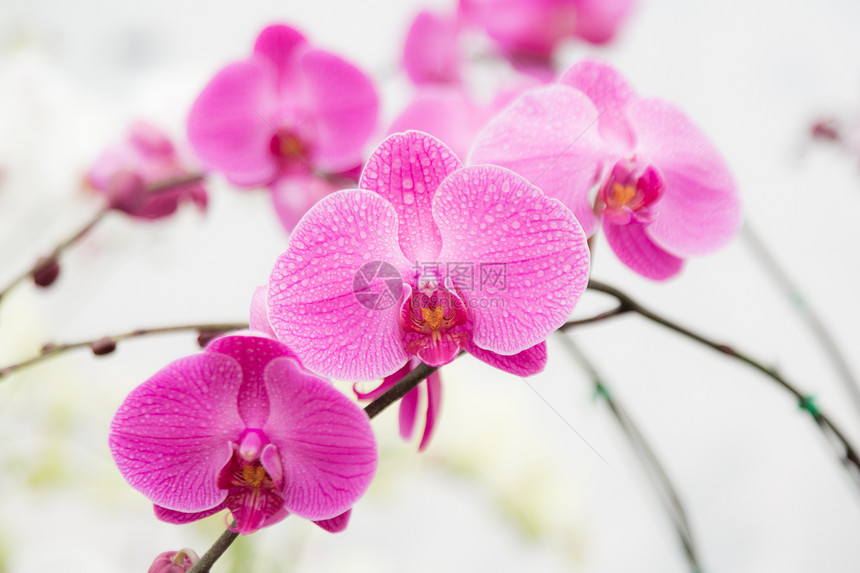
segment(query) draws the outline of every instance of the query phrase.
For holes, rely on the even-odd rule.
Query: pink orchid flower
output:
[[[180,202],[191,199],[202,211],[207,207],[207,195],[205,187],[199,182],[185,184],[161,191],[148,191],[147,186],[183,179],[192,175],[192,171],[187,168],[169,138],[156,127],[144,122],[134,122],[129,126],[125,140],[109,147],[97,158],[85,179],[89,185],[106,196],[110,207],[138,218],[151,220],[169,216],[176,211]]]
[[[493,166],[462,167],[458,158],[440,141],[419,131],[390,135],[371,156],[361,176],[360,189],[341,191],[324,199],[305,215],[270,275],[268,294],[269,320],[278,337],[296,351],[305,366],[315,372],[353,381],[370,380],[394,374],[413,356],[432,366],[445,365],[463,350],[488,363],[517,374],[534,374],[545,363],[545,337],[566,321],[587,283],[589,253],[584,234],[569,210],[511,171]]]
[[[236,523],[235,530],[244,535],[275,523],[292,513],[317,522],[323,528],[333,532],[345,528],[351,507],[369,486],[377,465],[377,447],[366,414],[330,384],[304,371],[289,348],[273,339],[251,335],[230,335],[214,340],[204,352],[175,361],[131,392],[116,414],[111,425],[110,447],[123,478],[154,503],[157,518],[172,523],[188,523],[228,508]]]
[[[498,46],[502,52],[512,56],[522,56],[539,59],[549,59],[561,41],[567,38],[577,37],[590,43],[601,44],[611,41],[632,8],[633,0],[460,0],[460,13],[475,25],[483,29]]]
[[[334,54],[312,47],[298,31],[283,25],[273,25],[264,29],[257,38],[252,55],[245,60],[230,64],[217,73],[194,102],[188,120],[188,136],[193,149],[208,166],[223,173],[230,182],[241,187],[270,186],[280,215],[285,224],[300,217],[311,201],[335,188],[324,183],[329,176],[349,171],[362,163],[364,147],[375,129],[378,112],[378,97],[371,80],[358,68]],[[291,209],[299,214],[280,213]]]
[[[432,83],[459,83],[461,79],[461,59],[459,46],[460,24],[456,15],[444,15],[422,10],[416,16],[410,26],[404,46],[403,66],[410,80],[417,85]]]
[[[741,223],[741,207],[733,177],[719,152],[694,123],[675,106],[662,100],[639,98],[617,71],[602,62],[584,61],[566,70],[557,84],[529,91],[493,120],[477,138],[469,162],[495,164],[510,168],[540,186],[548,195],[559,199],[571,209],[590,237],[601,224],[608,243],[620,260],[639,274],[655,280],[669,279],[681,270],[685,258],[711,253],[732,239]],[[591,192],[596,188],[596,198],[592,200]]]

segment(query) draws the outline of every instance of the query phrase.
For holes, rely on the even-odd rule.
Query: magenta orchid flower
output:
[[[175,361],[131,392],[116,414],[111,425],[110,447],[122,476],[155,504],[156,517],[170,523],[187,523],[228,508],[238,532],[246,535],[283,519],[291,513],[312,520],[325,529],[336,532],[346,527],[350,509],[368,487],[377,467],[377,448],[366,414],[330,384],[304,371],[289,348],[273,339],[251,335],[230,335],[214,340],[204,352]]]
[[[378,97],[371,80],[354,65],[331,53],[312,47],[298,31],[283,25],[273,25],[264,29],[257,38],[252,55],[245,60],[230,64],[217,73],[194,102],[188,120],[188,136],[193,149],[208,166],[223,173],[230,182],[241,187],[271,186],[275,192],[273,198],[285,223],[300,217],[310,202],[322,193],[336,189],[324,183],[329,176],[349,171],[362,163],[364,148],[375,128],[378,112]],[[297,204],[297,214],[287,218],[281,211]]]
[[[694,123],[675,106],[658,99],[640,99],[621,75],[607,64],[587,60],[568,69],[556,85],[531,90],[496,117],[478,137],[469,162],[497,164],[509,168],[539,185],[548,195],[559,199],[571,209],[590,237],[601,225],[608,243],[622,262],[643,276],[660,281],[678,274],[686,258],[710,253],[728,243],[740,227],[741,205],[732,175],[718,151]]]
[[[456,15],[443,15],[421,10],[416,16],[410,26],[404,46],[403,66],[410,80],[417,85],[429,83],[459,83],[461,79],[461,60],[459,46],[460,25]]]
[[[182,180],[192,175],[192,170],[188,169],[171,141],[161,130],[145,122],[134,122],[128,128],[125,140],[109,147],[96,159],[85,180],[94,189],[106,196],[109,206],[137,218],[153,220],[174,214],[181,202],[188,200],[193,202],[203,211],[207,205],[207,193],[202,183],[194,182],[176,186],[162,191],[148,191],[147,186]]]
[[[633,0],[460,0],[460,12],[465,18],[485,31],[503,53],[513,56],[522,56],[539,59],[549,59],[561,41],[567,38],[577,37],[591,43],[599,44],[610,42],[632,8]]]
[[[371,156],[361,176],[360,189],[342,191],[323,199],[303,217],[271,274],[268,292],[268,318],[278,338],[292,347],[308,369],[321,374],[356,381],[378,379],[396,373],[413,356],[434,367],[447,364],[463,351],[507,371],[523,375],[537,373],[546,362],[544,339],[567,319],[587,283],[589,253],[584,234],[569,210],[511,171],[494,166],[463,167],[457,157],[440,141],[419,131],[390,135]]]

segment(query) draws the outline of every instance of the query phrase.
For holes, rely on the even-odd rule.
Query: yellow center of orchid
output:
[[[242,467],[242,479],[250,486],[256,488],[260,486],[267,476],[267,472],[263,466],[255,464]]]
[[[434,331],[438,331],[445,319],[445,310],[443,306],[438,306],[430,308],[420,308],[421,314],[424,321],[429,328]]]
[[[617,208],[627,206],[634,207],[629,204],[637,194],[635,186],[630,184],[626,185],[616,182],[614,182],[611,187],[609,195],[607,198],[607,204],[611,207]]]

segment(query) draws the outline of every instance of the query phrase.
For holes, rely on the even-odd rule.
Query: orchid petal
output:
[[[541,372],[545,367],[547,360],[546,343],[542,342],[534,346],[515,354],[506,356],[479,347],[470,343],[463,349],[476,358],[492,366],[512,374],[520,376],[530,376]]]
[[[459,80],[458,27],[455,17],[437,15],[424,10],[417,14],[408,31],[404,49],[404,68],[411,81],[416,84],[428,82],[455,82]]]
[[[431,202],[438,186],[449,174],[462,167],[460,161],[444,143],[424,132],[410,131],[389,136],[377,148],[369,159],[362,173],[359,188],[374,191],[387,200],[397,213],[399,245],[408,261],[435,261],[441,247],[439,232],[431,213]]]
[[[480,282],[478,291],[463,290],[462,297],[472,316],[473,324],[472,342],[482,348],[506,355],[515,354],[541,342],[567,319],[586,286],[589,267],[589,253],[585,235],[571,212],[558,201],[548,198],[537,188],[513,172],[494,166],[475,166],[456,171],[442,183],[433,201],[433,213],[441,232],[443,247],[440,257],[442,261],[473,262]]]
[[[337,516],[326,520],[313,521],[315,524],[321,528],[331,533],[338,533],[346,529],[349,522],[352,510],[350,509]]]
[[[273,338],[250,335],[233,335],[217,338],[208,345],[206,352],[222,354],[231,358],[239,364],[242,370],[242,383],[238,391],[238,411],[246,427],[257,429],[261,428],[269,414],[269,405],[263,378],[264,370],[269,362],[275,358],[282,356],[295,358],[295,354],[286,346]]]
[[[308,111],[313,116],[316,130],[314,161],[323,171],[336,172],[348,169],[361,162],[361,150],[376,126],[379,104],[375,87],[366,74],[347,61],[333,54],[317,49],[310,49],[300,55],[299,63],[306,82]]]
[[[597,221],[589,196],[604,162],[610,157],[609,152],[601,141],[595,128],[598,114],[591,101],[580,92],[567,86],[553,85],[529,90],[491,121],[477,137],[468,162],[473,165],[487,163],[505,167],[517,173],[572,210],[587,235],[591,236],[597,229]]]
[[[294,175],[282,176],[269,185],[273,206],[284,228],[288,233],[292,231],[307,211],[322,199],[336,190],[328,180],[313,174]]]
[[[252,59],[229,65],[217,73],[194,102],[188,118],[188,134],[189,142],[200,159],[208,165],[224,173],[229,181],[239,186],[257,186],[265,184],[275,176],[277,167],[270,151],[270,145],[274,132],[267,117],[273,109],[274,87],[274,73],[269,63],[261,59]]]
[[[591,100],[600,114],[598,126],[599,133],[611,144],[620,149],[629,149],[635,144],[635,135],[625,116],[625,111],[638,97],[633,88],[618,71],[608,64],[597,60],[585,60],[575,64],[563,73],[558,83],[581,91]]]
[[[294,359],[277,357],[268,364],[265,376],[272,411],[263,431],[277,447],[283,463],[285,487],[283,491],[284,506],[292,513],[311,520],[331,519],[349,509],[369,486],[377,467],[377,451],[375,439],[366,413],[327,382],[305,372]]]
[[[420,396],[419,393],[419,385],[414,388],[403,397],[400,402],[399,413],[399,428],[401,437],[405,440],[409,440],[413,433],[416,420],[417,409]]]
[[[683,266],[683,260],[665,251],[653,243],[648,236],[644,227],[641,223],[634,222],[624,225],[616,225],[604,220],[603,228],[608,244],[619,259],[630,268],[644,277],[655,280],[665,280],[677,274]]]
[[[427,409],[425,425],[421,441],[419,445],[419,451],[424,451],[428,446],[433,434],[441,406],[442,390],[441,376],[438,371],[435,371],[428,376],[426,381],[427,389]]]
[[[187,513],[168,509],[158,505],[154,505],[154,511],[155,515],[158,519],[167,523],[176,524],[187,524],[210,516],[223,510],[226,506],[226,502],[223,502],[210,509],[200,512]]]
[[[267,296],[267,285],[261,285],[256,288],[253,295],[250,310],[250,315],[249,326],[251,330],[264,334],[273,338],[277,338],[268,321],[266,302]]]
[[[278,337],[294,350],[305,367],[319,374],[355,381],[376,379],[395,372],[405,363],[407,356],[402,344],[398,318],[403,273],[408,272],[409,264],[400,251],[397,241],[397,216],[390,204],[375,193],[361,190],[350,190],[336,193],[325,198],[306,214],[293,233],[286,252],[279,258],[270,278],[268,293],[269,320]]]
[[[254,53],[267,59],[273,66],[277,73],[277,86],[282,95],[290,88],[296,89],[298,80],[296,76],[298,71],[296,64],[297,56],[301,49],[307,46],[307,41],[299,31],[284,25],[271,25],[261,31],[255,42]]]
[[[731,172],[715,146],[687,116],[673,105],[659,100],[639,100],[629,108],[628,115],[638,135],[638,150],[658,168],[665,181],[665,194],[653,207],[657,215],[654,221],[646,227],[646,233],[661,248],[679,257],[686,257],[709,253],[729,242],[740,228],[742,218],[741,205]]]
[[[241,367],[236,360],[220,354],[207,352],[177,360],[160,371],[130,393],[113,418],[109,443],[118,468],[127,482],[157,505],[182,512],[198,512],[210,509],[224,501],[227,493],[216,486],[218,473],[232,456],[231,441],[245,429],[237,407],[236,399],[242,380]]]

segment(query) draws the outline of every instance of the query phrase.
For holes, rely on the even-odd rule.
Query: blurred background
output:
[[[529,384],[465,356],[443,370],[445,400],[437,433],[427,452],[398,439],[394,407],[373,421],[382,449],[379,473],[344,534],[332,535],[296,518],[237,541],[214,571],[392,572],[397,571],[690,571],[670,523],[603,401],[593,399],[591,382],[559,341],[551,339],[549,366]],[[270,22],[289,23],[304,31],[314,44],[348,57],[376,79],[381,93],[384,125],[398,113],[413,90],[400,68],[406,29],[419,8],[454,9],[443,0],[212,3],[187,0],[134,2],[5,0],[0,7],[0,283],[4,284],[92,215],[100,203],[81,183],[94,158],[135,119],[150,120],[183,142],[185,115],[198,92],[221,65],[247,56],[259,31]],[[735,172],[750,222],[829,326],[855,371],[860,371],[860,267],[858,263],[860,192],[859,155],[809,141],[810,126],[821,117],[841,117],[849,124],[860,116],[860,4],[849,0],[740,1],[639,0],[613,43],[600,47],[570,41],[559,53],[561,67],[592,54],[616,64],[642,94],[673,100],[711,136]],[[753,370],[631,315],[571,332],[659,454],[685,503],[704,571],[747,572],[859,571],[860,496],[813,423],[788,395]],[[0,542],[0,571],[19,573],[55,570],[96,572],[145,571],[157,553],[189,546],[202,553],[225,527],[223,514],[186,527],[159,523],[148,501],[125,485],[106,447],[110,419],[127,392],[172,360],[198,350],[192,334],[179,334],[125,342],[113,355],[70,354],[0,381]],[[44,343],[85,339],[154,325],[246,320],[253,288],[264,282],[287,240],[265,193],[242,192],[214,176],[206,217],[189,207],[167,220],[147,224],[113,213],[63,260],[62,275],[49,291],[22,284],[0,304],[0,366],[33,356]],[[858,442],[860,419],[820,348],[740,237],[717,255],[691,260],[679,277],[664,284],[648,282],[619,264],[600,238],[594,248],[593,276],[619,287],[671,318],[758,357],[804,389]],[[575,316],[610,308],[613,300],[589,291]]]

